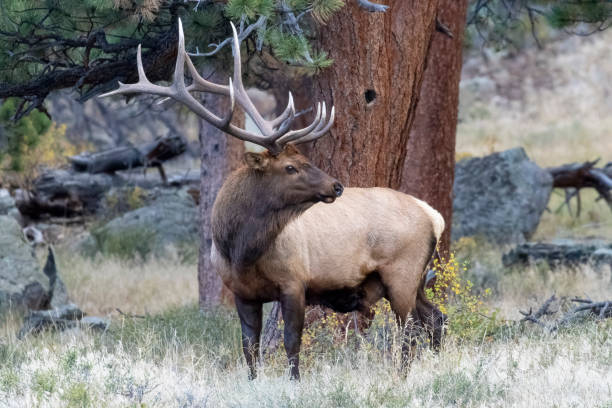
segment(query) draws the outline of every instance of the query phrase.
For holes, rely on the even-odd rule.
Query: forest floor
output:
[[[72,300],[88,314],[109,317],[112,323],[105,333],[71,330],[61,333],[48,332],[18,340],[16,336],[24,316],[16,310],[0,311],[0,407],[144,407],[394,407],[417,406],[448,407],[612,407],[612,319],[576,321],[553,332],[521,320],[520,310],[535,309],[554,293],[562,300],[560,308],[570,308],[569,297],[580,296],[602,301],[612,299],[612,271],[588,266],[570,269],[535,266],[505,270],[501,264],[501,250],[469,239],[458,242],[455,248],[459,261],[468,263],[464,278],[472,282],[477,293],[491,287],[491,295],[484,300],[489,323],[474,330],[453,330],[446,336],[439,354],[425,348],[405,373],[399,367],[399,335],[387,308],[380,306],[371,328],[358,334],[330,322],[308,331],[302,354],[302,382],[289,382],[282,347],[264,360],[258,379],[249,382],[241,350],[238,318],[231,308],[202,313],[197,306],[197,269],[195,264],[155,259],[140,261],[109,258],[87,259],[58,247],[59,268]],[[602,157],[603,162],[612,161],[611,115],[612,66],[608,63],[611,31],[591,38],[569,40],[508,60],[492,55],[485,62],[473,56],[466,64],[461,119],[458,134],[458,158],[487,153],[520,145],[542,167]],[[566,209],[544,214],[534,239],[597,237],[612,239],[612,211],[588,192],[583,197],[583,215],[574,218]],[[554,193],[549,208],[556,209],[563,200]]]

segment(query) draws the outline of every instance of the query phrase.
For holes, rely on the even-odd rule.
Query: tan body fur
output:
[[[378,272],[383,285],[383,293],[377,285],[365,290],[366,298],[359,309],[365,309],[384,295],[389,297],[396,312],[405,317],[414,309],[417,291],[423,280],[426,266],[432,254],[432,242],[436,242],[445,226],[441,215],[423,202],[411,196],[387,188],[346,188],[342,197],[331,204],[317,203],[288,223],[280,233],[271,247],[250,267],[237,269],[231,266],[213,247],[212,259],[224,282],[236,295],[249,300],[269,301],[275,300],[283,293],[290,294],[307,290],[318,292],[358,287],[372,272]]]
[[[262,321],[262,304],[274,300],[280,301],[284,322],[284,342],[291,369],[291,378],[299,378],[299,352],[304,320],[304,309],[307,304],[320,304],[341,312],[358,311],[369,313],[370,307],[383,297],[388,299],[399,323],[404,326],[410,338],[414,326],[426,329],[434,347],[440,345],[444,317],[426,298],[424,291],[425,270],[444,228],[444,221],[440,214],[425,203],[411,196],[386,188],[344,188],[339,182],[312,165],[290,144],[279,155],[249,153],[245,155],[246,166],[232,173],[221,188],[214,205],[212,215],[213,244],[211,258],[224,283],[234,294],[243,334],[243,348],[252,379],[255,375]],[[415,342],[411,340],[403,348],[405,357],[412,356]],[[413,318],[414,325],[406,325]]]

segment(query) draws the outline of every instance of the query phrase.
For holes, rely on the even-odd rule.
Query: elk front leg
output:
[[[300,380],[299,365],[299,356],[304,319],[305,309],[305,292],[301,290],[290,294],[286,294],[281,297],[281,308],[284,321],[284,343],[288,359],[290,370],[290,378],[293,380]]]
[[[260,337],[262,326],[262,303],[258,302],[253,302],[242,299],[236,296],[235,301],[241,324],[242,334],[242,342],[243,350],[249,369],[249,380],[256,379],[256,366],[259,355],[259,349]]]

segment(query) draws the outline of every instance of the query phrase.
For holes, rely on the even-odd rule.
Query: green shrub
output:
[[[92,405],[92,401],[87,388],[87,384],[82,382],[78,382],[70,385],[63,393],[61,399],[66,402],[66,406],[72,408],[83,408],[88,407]]]
[[[19,378],[14,367],[9,366],[5,366],[0,372],[0,390],[4,392],[9,393],[17,389],[20,382]]]
[[[150,229],[143,227],[133,227],[135,228],[125,229],[117,233],[112,233],[108,230],[104,228],[100,228],[93,231],[92,234],[96,242],[97,250],[105,256],[116,256],[122,259],[132,259],[139,258],[144,261],[153,252],[155,244],[155,233]]]
[[[32,378],[32,382],[31,386],[33,391],[34,391],[40,400],[45,394],[52,394],[56,390],[57,382],[57,374],[50,370],[39,370],[34,373]]]

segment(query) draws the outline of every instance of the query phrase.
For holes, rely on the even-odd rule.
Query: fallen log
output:
[[[43,215],[48,215],[56,217],[71,217],[94,213],[99,208],[101,197],[112,187],[118,183],[118,177],[106,174],[97,174],[75,173],[64,170],[51,170],[42,174],[34,183],[32,190],[28,191],[18,191],[16,197],[16,206],[23,215],[36,219]]]
[[[525,266],[533,263],[544,262],[548,263],[552,267],[557,267],[561,265],[571,267],[575,267],[581,264],[593,263],[594,264],[608,264],[612,265],[612,244],[600,241],[577,242],[570,241],[562,243],[527,243],[518,245],[502,256],[502,263],[505,267],[518,266]]]
[[[84,172],[92,174],[107,173],[112,173],[123,170],[129,170],[140,167],[157,167],[164,182],[167,180],[162,166],[163,162],[178,156],[186,151],[186,142],[178,135],[173,136],[164,137],[137,147],[130,146],[113,148],[108,150],[90,154],[73,156],[69,158],[74,170],[78,172]]]
[[[103,198],[111,188],[131,186],[146,189],[151,189],[159,187],[179,187],[187,185],[199,186],[199,175],[188,173],[173,175],[169,177],[169,183],[155,178],[148,177],[140,172],[107,174],[103,173],[93,174],[76,172],[64,170],[48,170],[35,180],[31,190],[18,190],[15,199],[15,203],[21,214],[32,219],[37,219],[48,217],[74,218],[94,214],[100,209]]]
[[[581,205],[580,190],[584,188],[592,188],[596,190],[599,195],[598,200],[602,199],[606,201],[612,210],[612,162],[601,168],[594,167],[599,161],[599,159],[593,161],[589,161],[582,163],[571,163],[556,167],[552,167],[547,169],[553,178],[553,187],[558,188],[565,189],[565,198],[564,202],[557,210],[557,212],[566,205],[571,214],[570,200],[576,196],[577,208],[576,213],[579,217],[581,210]]]

